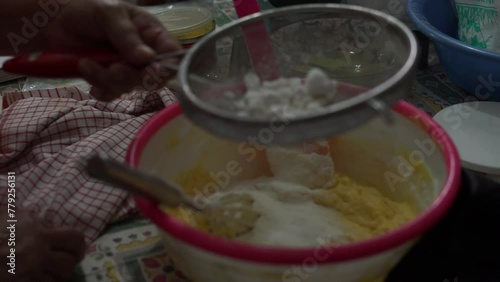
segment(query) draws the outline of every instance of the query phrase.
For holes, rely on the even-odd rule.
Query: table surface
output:
[[[162,281],[185,281],[172,265],[163,247],[157,230],[151,223],[143,219],[137,219],[119,223],[109,227],[89,248],[86,256],[79,267],[73,281],[132,281],[136,282],[149,281],[157,282]],[[450,82],[439,64],[434,64],[424,71],[419,71],[416,78],[414,89],[405,100],[419,108],[430,115],[433,115],[445,107],[468,100],[472,99],[472,96],[459,89]],[[51,86],[65,86],[83,82],[79,81],[68,81],[38,80],[30,78],[26,81],[16,81],[5,84],[0,84],[0,94],[9,91],[16,89],[32,90]],[[218,27],[237,19],[231,0],[214,0],[216,20]],[[264,0],[265,8],[269,7]]]

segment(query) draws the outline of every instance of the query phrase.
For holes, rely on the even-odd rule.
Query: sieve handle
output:
[[[115,62],[120,61],[120,56],[116,53],[112,51],[104,49],[88,50],[90,49],[83,49],[79,50],[58,50],[46,51],[28,54],[19,55],[5,62],[3,66],[4,70],[10,73],[31,76],[46,78],[78,78],[82,76],[79,70],[79,63],[81,59],[86,59],[94,61],[105,67],[110,65]]]
[[[46,78],[78,78],[82,77],[79,68],[79,64],[80,60],[85,59],[91,60],[105,67],[107,67],[114,63],[122,61],[122,57],[116,52],[110,49],[75,49],[71,50],[55,50],[19,55],[5,62],[2,68],[9,73]],[[182,57],[188,52],[184,49],[158,55],[154,61],[160,61],[167,58]],[[176,65],[170,64],[163,66],[173,71],[177,71]]]

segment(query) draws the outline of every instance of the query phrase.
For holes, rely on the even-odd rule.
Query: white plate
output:
[[[476,101],[474,102],[468,102],[451,106],[444,109],[435,115],[434,119],[442,126],[452,139],[456,145],[461,158],[463,167],[486,174],[500,177],[500,102],[494,102]]]

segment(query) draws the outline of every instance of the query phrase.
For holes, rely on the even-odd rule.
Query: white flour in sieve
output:
[[[244,82],[247,89],[246,93],[240,98],[236,98],[236,94],[229,91],[225,93],[225,97],[230,99],[230,110],[237,112],[238,116],[261,117],[271,117],[277,114],[283,117],[293,118],[299,116],[315,113],[334,102],[334,98],[337,93],[338,82],[330,78],[321,70],[317,68],[313,68],[308,73],[305,79],[301,78],[288,78],[282,77],[273,81],[261,81],[256,74],[252,73],[247,74],[244,78]]]

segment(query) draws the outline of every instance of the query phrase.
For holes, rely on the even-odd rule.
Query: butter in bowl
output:
[[[163,24],[171,34],[177,38],[184,48],[188,48],[204,36],[215,30],[216,26],[212,10],[210,6],[198,1],[184,1],[172,3],[168,5],[148,7],[147,9],[157,17]]]

